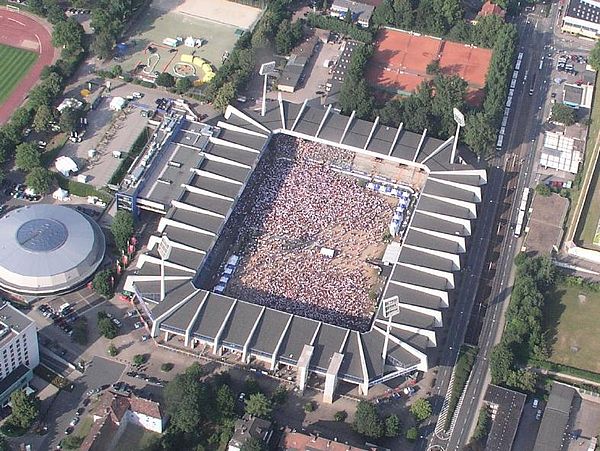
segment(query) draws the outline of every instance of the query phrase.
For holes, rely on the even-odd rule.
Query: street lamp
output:
[[[462,112],[456,108],[453,108],[453,116],[457,126],[451,155],[450,164],[454,164],[455,160],[457,147],[460,128],[465,126],[465,120],[464,116]]]

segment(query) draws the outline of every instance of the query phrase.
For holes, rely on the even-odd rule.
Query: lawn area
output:
[[[585,247],[592,248],[597,226],[600,219],[600,169],[596,164],[591,180],[587,197],[585,199],[579,222],[576,227],[575,242]],[[600,131],[600,102],[598,98],[595,98],[590,118],[591,122],[588,132],[584,163],[576,179],[577,187],[571,191],[571,198],[572,204],[576,202],[578,196],[586,194],[580,191],[583,175],[590,167],[593,162],[594,152]],[[571,210],[575,210],[572,206]]]
[[[126,428],[113,451],[127,451],[145,449],[149,447],[154,441],[160,438],[160,434],[145,430],[141,427],[128,423]]]
[[[24,75],[27,73],[36,60],[38,56],[35,52],[16,48],[0,44],[0,104],[5,101]]]
[[[598,357],[600,353],[600,305],[600,293],[573,286],[557,285],[556,289],[546,297],[544,312],[544,320],[546,329],[553,344],[550,359],[553,362],[600,373],[600,361]]]

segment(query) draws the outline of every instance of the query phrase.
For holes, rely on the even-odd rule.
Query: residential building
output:
[[[493,15],[497,16],[503,19],[505,19],[506,11],[498,5],[493,3],[489,0],[487,0],[482,6],[478,14],[478,17],[483,17]]]
[[[291,93],[295,91],[299,83],[302,81],[305,68],[314,52],[316,46],[320,41],[319,37],[315,35],[312,35],[296,47],[292,52],[287,62],[285,67],[277,81],[277,86],[278,90]]]
[[[129,423],[153,432],[160,433],[164,432],[166,424],[166,418],[162,411],[159,403],[154,401],[131,395],[129,396],[106,391],[102,396],[92,416],[94,423],[79,449],[83,451],[102,451],[106,449],[113,449]]]
[[[332,5],[330,8],[330,15],[341,19],[345,19],[347,13],[350,12],[353,22],[357,22],[362,27],[368,27],[370,23],[370,19],[374,10],[374,5],[348,0],[334,0]]]
[[[6,406],[10,399],[10,395],[16,390],[24,388],[32,378],[34,369],[39,363],[39,353],[36,323],[5,301],[0,307],[0,406]]]
[[[233,436],[229,442],[228,447],[228,451],[239,451],[248,438],[256,438],[262,440],[267,447],[272,435],[272,427],[271,422],[263,419],[245,414],[243,418],[236,421]]]
[[[373,448],[364,448],[351,446],[346,443],[337,441],[337,439],[332,440],[313,434],[308,434],[287,428],[286,428],[282,434],[278,448],[284,451],[367,451],[375,449]]]
[[[561,31],[574,34],[594,39],[598,39],[600,32],[600,2],[593,0],[570,0],[563,17]]]

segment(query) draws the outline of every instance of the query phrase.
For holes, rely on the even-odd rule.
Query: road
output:
[[[431,434],[431,424],[424,434],[430,440],[420,443],[419,449],[435,447],[451,450],[461,449],[468,441],[473,424],[478,415],[477,407],[488,383],[489,355],[497,340],[498,332],[503,323],[503,315],[510,293],[513,258],[519,247],[519,238],[514,236],[513,225],[515,223],[523,188],[531,184],[536,142],[541,128],[544,102],[549,85],[543,81],[548,78],[551,68],[548,64],[540,72],[538,63],[545,52],[544,47],[552,41],[552,24],[555,19],[552,14],[548,19],[539,17],[528,20],[524,17],[517,22],[520,35],[520,51],[524,53],[518,84],[515,92],[508,131],[510,137],[507,153],[492,160],[489,179],[486,188],[487,197],[477,226],[484,237],[474,238],[471,247],[477,246],[478,252],[471,252],[467,270],[473,268],[465,283],[462,304],[468,302],[472,306],[480,280],[482,268],[488,266],[485,260],[488,245],[498,252],[498,258],[495,262],[495,276],[492,281],[491,292],[479,339],[479,352],[467,387],[463,402],[456,412],[457,420],[448,438]],[[462,327],[462,334],[449,334],[448,345],[452,351],[438,371],[438,384],[434,392],[440,396],[435,397],[434,413],[439,414],[458,348],[462,344],[466,328],[464,319],[459,317],[455,327]],[[528,94],[534,75],[536,73],[533,96]],[[528,81],[522,80],[526,70],[529,75]],[[461,312],[472,307],[461,305]]]

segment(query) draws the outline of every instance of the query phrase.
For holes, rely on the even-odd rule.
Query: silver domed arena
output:
[[[87,216],[70,207],[44,204],[37,204],[12,210],[0,218],[0,287],[7,291],[19,294],[39,296],[62,293],[75,289],[83,284],[91,277],[102,262],[105,252],[105,237],[97,223]]]

